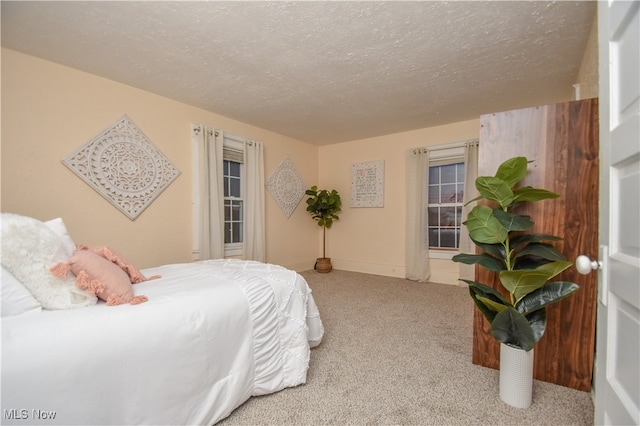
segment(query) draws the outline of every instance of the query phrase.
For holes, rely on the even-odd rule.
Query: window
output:
[[[243,201],[241,191],[241,170],[242,164],[234,161],[224,160],[224,197],[225,215],[224,219],[225,227],[225,244],[236,243],[242,243],[243,213]]]
[[[429,248],[436,250],[458,250],[459,246],[461,221],[463,201],[464,177],[464,161],[455,163],[429,166],[428,206],[428,232]]]
[[[244,151],[243,144],[236,141],[225,135],[223,146],[224,222],[224,232],[225,256],[238,256],[243,254],[244,220],[244,198],[242,181],[243,177],[244,167],[243,161]]]
[[[249,139],[196,123],[192,123],[193,169],[193,190],[192,194],[193,216],[193,260],[215,259],[227,257],[238,257],[249,260],[265,262],[264,195],[264,166],[263,145],[258,141]]]
[[[448,268],[451,263],[445,262],[461,251],[469,253],[473,245],[465,229],[461,224],[473,203],[464,207],[464,202],[469,198],[475,197],[475,188],[465,189],[465,183],[473,182],[477,173],[477,139],[468,140],[412,149],[406,152],[407,167],[406,250],[406,278],[423,282],[429,280],[431,259],[437,259],[436,263]],[[458,268],[465,278],[473,279],[465,268]]]

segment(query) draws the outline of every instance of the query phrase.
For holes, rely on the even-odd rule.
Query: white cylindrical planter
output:
[[[527,408],[531,405],[532,397],[534,355],[533,350],[527,351],[509,346],[501,342],[500,349],[500,396],[501,400],[510,405],[517,408]]]

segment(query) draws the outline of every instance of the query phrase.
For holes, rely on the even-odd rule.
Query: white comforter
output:
[[[134,294],[146,294],[150,300],[140,305],[107,306],[103,303],[94,306],[66,311],[43,311],[2,318],[2,424],[9,424],[187,424],[212,424],[225,417],[251,396],[264,394],[305,383],[311,347],[321,343],[323,326],[309,287],[299,274],[281,267],[248,261],[216,260],[189,264],[167,265],[142,271],[148,276],[160,273],[163,278],[134,285]]]

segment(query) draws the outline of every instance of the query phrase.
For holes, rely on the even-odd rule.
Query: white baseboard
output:
[[[443,284],[454,285],[458,285],[461,283],[458,279],[458,274],[454,273],[434,271],[432,268],[432,272],[430,278],[427,280],[430,282]]]
[[[334,269],[370,274],[402,278],[405,278],[405,267],[401,265],[392,265],[357,261],[341,259],[332,259],[332,264]]]
[[[384,264],[332,258],[332,264],[334,269],[385,276],[401,278],[406,278],[406,271],[403,265]],[[452,285],[459,285],[459,274],[457,268],[451,269],[449,265],[450,261],[431,260],[431,275],[428,281],[431,282]]]
[[[315,261],[315,259],[312,260],[290,264],[283,265],[285,268],[293,270],[299,273],[305,271],[314,269]]]
[[[401,278],[406,278],[406,271],[404,266],[400,265],[373,263],[353,260],[332,258],[331,261],[333,269],[369,274]],[[460,284],[457,266],[452,269],[449,264],[452,262],[436,259],[431,259],[431,275],[428,281],[441,284],[456,285]],[[282,265],[287,268],[300,272],[314,269],[315,258],[308,262],[301,262],[294,264]]]

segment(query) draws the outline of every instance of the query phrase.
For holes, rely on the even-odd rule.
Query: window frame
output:
[[[229,134],[225,132],[223,142],[223,169],[221,178],[225,179],[224,164],[225,161],[229,161],[239,163],[240,167],[240,197],[227,196],[223,194],[223,205],[226,213],[226,201],[241,201],[241,212],[242,216],[240,221],[242,229],[242,241],[229,243],[224,243],[224,257],[242,256],[244,253],[244,239],[245,219],[244,214],[246,210],[246,200],[244,199],[246,174],[244,164],[235,160],[224,154],[227,149],[236,153],[244,155],[244,138]],[[226,227],[228,223],[225,212],[224,223],[225,240],[226,238]]]
[[[444,147],[433,147],[429,154],[429,173],[432,167],[443,166],[453,164],[462,163],[466,170],[466,165],[464,159],[464,147],[456,147],[448,148]],[[429,245],[429,257],[436,259],[450,259],[455,255],[460,253],[458,239],[458,248],[433,248]],[[425,208],[426,222],[424,231],[427,235],[427,240],[429,240],[429,223],[428,218],[430,205],[439,206],[443,204],[429,204],[429,187],[427,189]],[[463,207],[463,202],[458,203],[451,203],[452,206],[459,207]],[[462,182],[464,192],[464,176]],[[464,225],[460,224],[460,228]],[[428,185],[431,186],[431,181]]]

